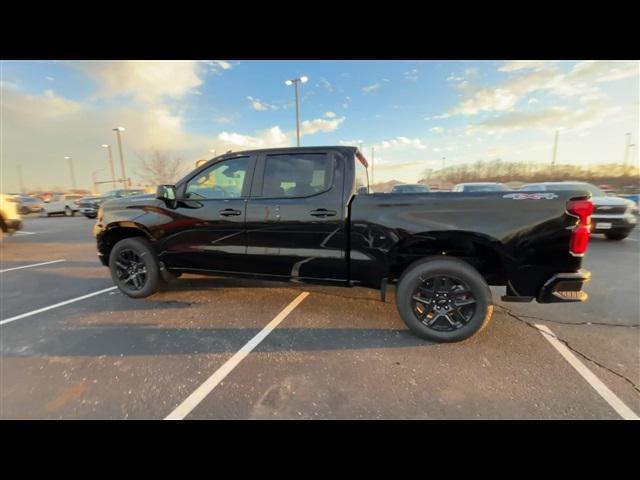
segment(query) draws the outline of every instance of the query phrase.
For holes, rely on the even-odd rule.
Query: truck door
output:
[[[252,156],[243,155],[222,160],[197,173],[178,190],[177,208],[164,211],[168,218],[168,223],[160,226],[164,231],[165,242],[162,258],[168,266],[178,267],[196,271],[242,272],[246,270],[246,245],[245,224],[246,204],[255,162]]]
[[[297,279],[304,281],[345,282],[347,277],[345,255],[345,221],[346,207],[343,203],[344,162],[341,156],[331,151],[305,150],[298,153],[264,153],[258,159],[251,194],[247,207],[247,258],[253,272],[264,275]]]

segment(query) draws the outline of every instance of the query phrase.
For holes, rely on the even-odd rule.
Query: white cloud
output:
[[[458,107],[449,112],[452,115],[461,114],[465,116],[475,115],[481,112],[485,112],[507,110],[512,108],[516,104],[518,97],[509,90],[501,88],[492,89],[486,88],[477,91],[473,97],[463,101]]]
[[[418,80],[418,70],[416,69],[412,69],[412,70],[405,72],[404,73],[404,78],[411,81],[414,81]]]
[[[331,111],[327,112],[326,111],[325,116],[328,118],[335,118],[336,116],[337,115],[333,112],[329,112]]]
[[[437,133],[439,134],[444,132],[444,128],[437,126],[435,126],[430,129],[431,132]]]
[[[532,105],[538,103],[538,100],[534,97],[530,98],[527,102],[527,104]]]
[[[504,82],[496,87],[477,87],[461,77],[455,77],[454,80],[464,80],[457,85],[465,94],[459,104],[445,112],[446,115],[457,115],[470,116],[485,112],[514,110],[520,100],[535,92],[544,92],[563,98],[598,95],[600,90],[597,84],[637,75],[639,71],[638,62],[620,61],[587,61],[576,63],[568,73],[562,73],[557,62],[541,61],[512,61],[500,66],[499,71],[515,73]]]
[[[49,81],[53,81],[55,80],[54,77],[48,76],[46,76],[45,79]]]
[[[640,74],[640,62],[636,61],[582,61],[574,66],[571,71],[566,77],[571,80],[593,80],[597,82],[603,82],[614,81]]]
[[[259,132],[254,136],[224,131],[217,136],[218,140],[231,149],[238,149],[239,146],[242,149],[266,148],[273,147],[286,147],[291,145],[291,139],[281,130],[279,126],[274,126],[270,128]]]
[[[328,92],[333,92],[333,87],[331,83],[323,77],[321,77],[317,86],[321,86],[325,88]]]
[[[376,90],[380,88],[381,84],[378,82],[375,83],[362,88],[363,93],[369,93]]]
[[[165,98],[180,98],[202,84],[200,63],[196,61],[82,61],[71,64],[80,69],[99,83],[97,97],[113,97],[123,95],[132,95],[139,101],[152,102]]]
[[[411,139],[404,136],[399,136],[392,139],[383,141],[375,144],[376,149],[386,150],[391,149],[396,150],[401,149],[405,149],[410,147],[412,149],[423,150],[427,148],[420,138],[415,138]]]
[[[545,60],[513,60],[507,62],[497,69],[502,72],[512,72],[524,70],[540,70],[548,67],[556,62]]]
[[[329,132],[337,130],[344,121],[346,117],[342,117],[329,119],[318,118],[318,119],[303,121],[301,124],[301,130],[302,134],[308,135],[320,132]]]
[[[0,89],[12,90],[16,90],[18,89],[18,85],[16,83],[4,80],[0,80]]]
[[[265,111],[270,109],[274,110],[278,108],[274,105],[271,105],[258,99],[251,96],[247,96],[246,98],[250,101],[252,109],[256,110],[257,111]]]
[[[232,69],[232,65],[230,62],[222,60],[212,60],[208,61],[204,61],[204,63],[208,66],[210,71],[217,73],[221,70],[228,70]]]
[[[204,135],[190,134],[185,131],[183,118],[162,104],[145,104],[144,109],[136,105],[102,106],[98,109],[88,102],[79,102],[61,96],[50,89],[39,95],[31,95],[18,90],[3,90],[3,163],[11,165],[20,164],[24,167],[25,184],[30,188],[38,187],[47,188],[54,186],[69,187],[68,171],[62,159],[63,155],[72,155],[77,161],[75,165],[79,188],[91,188],[91,171],[98,171],[98,178],[108,177],[108,170],[105,151],[99,146],[104,143],[115,144],[114,126],[123,125],[126,129],[122,136],[125,162],[128,174],[137,182],[135,172],[138,165],[137,152],[143,153],[153,149],[169,151],[185,158],[195,158],[217,145],[211,145],[211,138]]]
[[[483,131],[490,134],[519,130],[527,128],[534,128],[546,131],[552,131],[556,129],[581,130],[596,125],[620,112],[622,108],[611,105],[600,97],[596,97],[584,100],[582,108],[572,108],[561,106],[556,106],[534,111],[523,112],[519,111],[512,111],[472,125],[467,128],[469,132]]]

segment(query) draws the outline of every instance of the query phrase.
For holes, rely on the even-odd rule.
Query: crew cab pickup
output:
[[[227,276],[236,276],[379,289],[384,302],[387,285],[396,284],[395,299],[399,314],[412,332],[431,341],[458,341],[471,336],[487,325],[494,309],[490,285],[505,286],[504,301],[573,302],[588,298],[582,287],[591,275],[580,268],[590,235],[590,218],[593,208],[588,191],[492,192],[369,193],[367,160],[356,147],[306,147],[229,152],[198,167],[174,185],[159,185],[156,195],[140,195],[107,201],[100,208],[94,230],[100,260],[110,269],[113,280],[123,293],[134,298],[147,297],[183,272]]]

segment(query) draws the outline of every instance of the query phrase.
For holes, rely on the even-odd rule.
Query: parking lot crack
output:
[[[496,305],[497,307],[510,317],[542,333],[552,336],[562,343],[570,350],[590,362],[618,377],[629,383],[636,392],[640,395],[640,387],[629,378],[623,374],[603,364],[586,354],[572,346],[568,341],[560,337],[554,333],[544,332],[532,323],[524,319],[527,318],[534,318],[534,319],[546,322],[552,322],[552,321],[541,318],[522,315],[517,314],[505,307]],[[571,323],[567,323],[568,325],[576,325]],[[557,323],[564,323],[566,322],[554,322]]]
[[[640,324],[628,325],[630,324],[620,324],[600,322],[565,322],[556,320],[552,320],[534,316],[519,314],[518,315],[519,318],[524,319],[524,318],[546,322],[551,323],[574,326],[578,326],[585,325],[589,326],[593,325],[602,326],[618,327],[635,328],[640,328]],[[511,310],[503,306],[496,306],[506,312],[513,314]]]

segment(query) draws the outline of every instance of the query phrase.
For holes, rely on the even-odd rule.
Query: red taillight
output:
[[[567,210],[570,214],[578,217],[579,221],[572,233],[570,241],[570,253],[575,256],[583,256],[586,252],[590,235],[591,219],[591,214],[593,213],[594,207],[593,203],[589,200],[572,200],[567,203]]]

